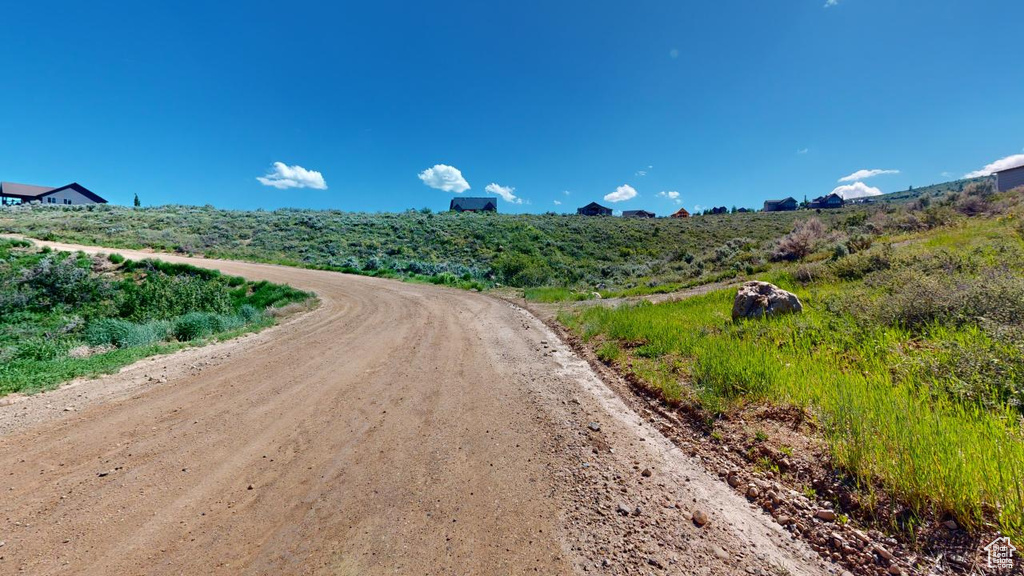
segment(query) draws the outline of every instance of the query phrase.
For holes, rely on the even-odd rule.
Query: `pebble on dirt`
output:
[[[588,428],[593,431],[598,433],[601,429],[601,428],[600,424],[596,422],[592,422],[588,424]]]
[[[692,520],[697,527],[702,527],[706,525],[709,521],[707,514],[701,510],[697,509],[692,514]]]

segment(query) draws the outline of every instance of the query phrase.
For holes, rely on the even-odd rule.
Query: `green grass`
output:
[[[133,262],[113,254],[105,258],[34,248],[29,242],[0,240],[0,394],[41,391],[73,378],[110,373],[131,362],[150,355],[173,351],[183,346],[260,329],[275,322],[264,310],[306,300],[313,295],[289,287],[262,282],[252,283],[214,271],[154,261]]]
[[[893,237],[898,248],[874,247],[893,252],[889,266],[849,281],[837,280],[830,270],[843,268],[842,259],[824,265],[825,279],[801,284],[793,279],[791,264],[769,274],[771,281],[797,292],[806,307],[803,314],[760,321],[732,323],[730,313],[735,290],[721,290],[675,303],[630,305],[617,308],[593,307],[562,314],[560,319],[597,346],[601,358],[636,376],[671,403],[691,403],[714,415],[750,402],[803,406],[815,415],[836,467],[848,471],[868,493],[879,484],[919,512],[951,512],[964,527],[979,528],[993,521],[1008,536],[1024,538],[1024,351],[1020,315],[1024,299],[1024,242],[1003,219],[972,219],[948,228]],[[948,287],[933,303],[918,295],[914,286],[929,282]],[[994,271],[1009,273],[1006,291],[989,275]],[[970,306],[989,306],[971,315],[959,313]],[[904,286],[904,274],[914,275],[920,282]],[[958,290],[968,295],[961,305]]]

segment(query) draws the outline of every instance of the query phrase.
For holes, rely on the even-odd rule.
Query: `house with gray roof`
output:
[[[792,211],[798,208],[799,204],[793,197],[788,197],[780,200],[765,200],[763,208],[763,212],[786,211]]]
[[[595,202],[592,202],[585,206],[577,209],[577,215],[594,216],[612,216],[612,209],[601,205]]]
[[[657,214],[644,210],[627,210],[622,212],[622,217],[627,218],[655,218]]]
[[[45,205],[74,205],[105,204],[107,201],[78,183],[72,183],[57,188],[33,185],[20,184],[7,182],[0,182],[0,205],[13,205],[37,201]]]
[[[462,197],[452,199],[450,205],[450,211],[460,212],[497,212],[497,198],[493,197]]]

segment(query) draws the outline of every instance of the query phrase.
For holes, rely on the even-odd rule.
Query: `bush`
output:
[[[108,260],[112,263],[116,265],[121,264],[125,262],[125,257],[120,254],[113,253],[108,256]]]
[[[812,253],[821,239],[825,236],[825,228],[819,219],[813,217],[797,224],[791,233],[780,239],[772,255],[773,261],[792,261],[801,260]]]
[[[201,277],[189,276],[170,276],[157,272],[150,272],[140,282],[128,280],[123,283],[123,295],[120,306],[120,316],[137,321],[149,319],[170,319],[192,311],[216,313],[226,313],[232,310],[232,303],[230,295],[221,282],[205,280]]]
[[[84,336],[87,343],[93,346],[111,345],[120,348],[126,348],[149,345],[163,341],[168,338],[169,327],[168,323],[158,321],[139,324],[121,319],[111,318],[104,318],[90,322],[86,329]]]
[[[177,340],[185,342],[190,341],[211,335],[215,330],[214,324],[216,315],[200,312],[192,312],[182,316],[174,321],[172,332],[174,336]]]
[[[263,313],[255,307],[249,304],[245,304],[240,307],[238,313],[244,323],[249,324],[262,319]]]

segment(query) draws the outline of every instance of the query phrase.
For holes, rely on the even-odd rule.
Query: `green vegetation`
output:
[[[496,284],[526,288],[552,286],[571,289],[564,293],[601,291],[616,295],[671,291],[685,286],[757,272],[767,266],[770,246],[806,214],[789,213],[771,214],[747,213],[679,219],[586,218],[573,215],[524,215],[408,212],[397,214],[373,214],[281,209],[274,211],[228,211],[205,207],[176,206],[132,208],[104,206],[19,206],[0,211],[0,230],[38,238],[125,248],[141,248],[388,277],[399,277],[481,290]],[[825,213],[819,216],[828,222],[839,216]]]
[[[730,314],[735,290],[727,289],[679,302],[657,305],[644,302],[612,309],[595,306],[564,312],[560,319],[594,345],[600,358],[635,376],[672,403],[702,409],[709,419],[751,402],[799,406],[813,413],[831,450],[834,466],[847,471],[867,495],[869,510],[877,487],[886,489],[918,514],[951,512],[963,526],[978,528],[995,522],[1006,535],[1024,537],[1024,313],[1024,232],[1020,194],[995,195],[989,186],[969,186],[964,192],[933,203],[832,222],[804,222],[777,243],[772,257],[780,263],[759,277],[799,294],[806,312],[762,321],[732,321]]]
[[[684,219],[637,220],[559,215],[435,214],[422,210],[390,215],[292,210],[241,212],[178,206],[127,209],[109,206],[8,208],[0,212],[0,230],[49,239],[180,252],[389,277],[478,289],[501,284],[523,288],[525,297],[535,301],[568,303],[560,319],[593,345],[599,359],[630,373],[669,402],[705,415],[709,421],[754,402],[798,406],[812,415],[832,454],[831,463],[862,488],[868,510],[886,498],[874,498],[881,490],[920,515],[953,513],[961,525],[972,528],[996,525],[1008,535],[1024,538],[1024,318],[1024,226],[1020,192],[999,195],[987,180],[958,182],[894,195],[878,203],[825,212],[741,213]],[[80,329],[78,338],[120,347],[109,354],[143,350],[164,338],[189,339],[233,327],[232,316],[244,316],[237,286],[228,286],[226,294],[207,295],[202,281],[166,278],[149,286],[124,289],[114,321]],[[805,314],[756,322],[731,322],[732,290],[720,290],[677,303],[590,307],[583,300],[667,292],[710,283],[765,279],[799,294],[805,305]],[[267,300],[251,304],[256,311],[277,297],[267,287]],[[146,308],[169,294],[180,294],[180,299]],[[262,291],[254,285],[245,291],[251,301]],[[777,466],[766,458],[756,464],[770,471]],[[138,273],[126,262],[121,273]],[[209,308],[189,309],[199,301]]]
[[[138,359],[178,348],[190,342],[209,337],[225,337],[271,325],[274,321],[264,310],[308,299],[310,294],[267,282],[252,283],[214,271],[156,261],[133,262],[115,254],[105,258],[35,248],[31,243],[18,240],[0,240],[0,394],[39,391],[75,377],[108,373]]]

